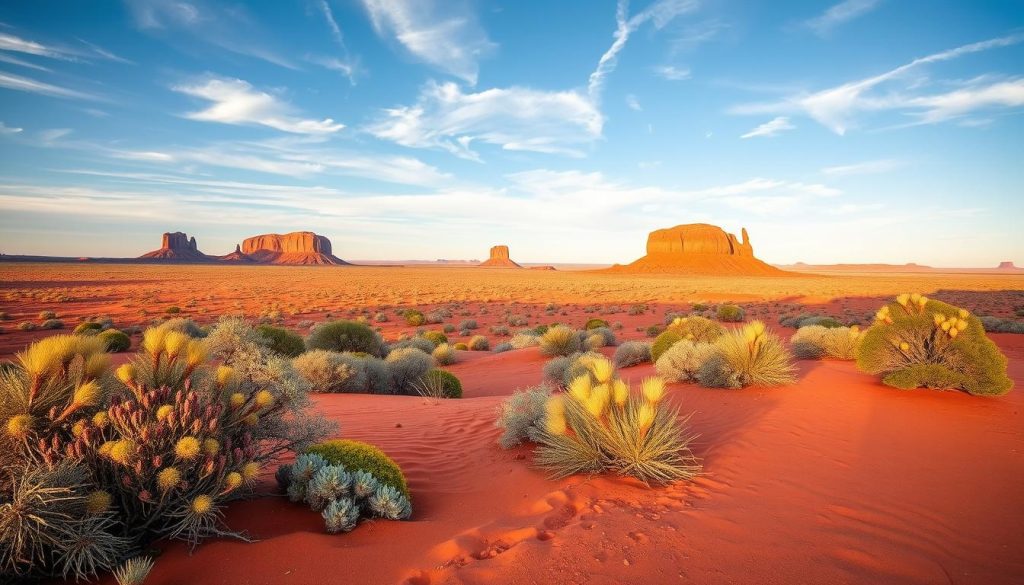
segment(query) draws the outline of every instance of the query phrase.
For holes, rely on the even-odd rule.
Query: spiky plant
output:
[[[594,360],[589,363],[589,372],[573,380],[565,394],[550,397],[547,402],[543,429],[539,436],[536,463],[557,478],[580,473],[608,472],[634,477],[646,483],[663,483],[692,478],[701,468],[689,449],[690,437],[685,432],[685,420],[680,421],[677,410],[664,404],[664,384],[658,377],[644,380],[639,393],[632,392],[627,384],[617,376],[612,363],[606,360]]]
[[[398,489],[388,485],[379,485],[376,491],[368,498],[368,505],[370,509],[375,515],[392,520],[402,520],[407,519],[411,516],[412,510],[411,505],[407,497],[401,493]]]
[[[828,327],[820,325],[808,325],[800,327],[790,340],[793,353],[798,359],[819,359],[826,358],[844,360],[855,360],[855,351],[863,333],[856,327]]]
[[[724,327],[712,320],[696,315],[675,317],[668,325],[668,329],[672,330],[678,334],[681,339],[687,339],[692,341],[710,343],[715,341],[726,332]]]
[[[432,369],[413,385],[419,395],[431,398],[461,398],[463,390],[460,380],[453,374],[447,371],[439,369]]]
[[[329,533],[348,532],[354,529],[358,521],[360,513],[358,506],[349,498],[342,498],[338,500],[332,500],[322,511],[326,529]]]
[[[751,385],[764,386],[779,386],[795,382],[795,369],[790,355],[778,337],[766,329],[761,321],[754,321],[742,328],[728,332],[715,342],[716,353],[707,360],[697,373],[697,378],[700,384],[708,387],[739,388]]]
[[[455,363],[457,358],[455,351],[449,343],[441,343],[431,352],[436,364],[440,366],[451,365]]]
[[[495,426],[503,430],[498,443],[502,448],[509,449],[528,441],[536,441],[539,432],[542,427],[545,411],[545,405],[554,390],[551,386],[544,384],[516,392],[498,406]]]
[[[882,383],[904,389],[920,387],[953,388],[977,395],[1002,395],[1012,388],[1013,382],[1007,375],[1007,361],[998,348],[986,335],[980,320],[968,311],[915,293],[900,295],[877,312],[875,323],[865,331],[856,352],[858,368],[868,373],[882,375]]]
[[[650,362],[652,358],[651,353],[651,344],[646,342],[638,341],[626,341],[617,347],[613,357],[613,361],[618,368],[632,367],[640,364]]]
[[[668,382],[686,382],[695,381],[700,370],[717,352],[716,346],[711,343],[697,342],[687,339],[683,339],[676,343],[661,355],[655,365],[657,373]]]
[[[338,465],[328,465],[319,469],[308,483],[305,500],[314,511],[321,511],[332,501],[348,497],[352,494],[353,480],[352,475],[345,471],[345,467]]]
[[[541,354],[549,357],[562,356],[567,356],[579,352],[582,348],[582,344],[578,334],[570,328],[559,325],[548,329],[541,337],[539,345]]]
[[[115,579],[119,585],[143,585],[154,565],[153,558],[146,556],[139,556],[127,560],[113,572]]]

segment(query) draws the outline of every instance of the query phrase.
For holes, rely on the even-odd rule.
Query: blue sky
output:
[[[206,253],[225,254],[247,235],[308,229],[330,237],[339,256],[351,259],[479,258],[495,243],[508,243],[515,259],[530,262],[628,262],[643,254],[647,231],[683,223],[710,222],[735,232],[747,226],[757,255],[770,262],[917,262],[940,266],[987,266],[1024,256],[1024,8],[1019,2],[879,0],[753,2],[733,0],[577,1],[286,0],[245,4],[201,0],[73,2],[38,0],[0,5],[0,252],[131,257],[157,247],[161,231],[187,231]]]

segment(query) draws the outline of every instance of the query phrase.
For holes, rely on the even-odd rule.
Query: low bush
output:
[[[714,356],[717,350],[714,344],[684,339],[675,344],[662,354],[655,364],[657,374],[669,382],[687,382],[696,381],[698,373],[703,366]]]
[[[463,342],[457,342],[453,347],[455,350],[460,351],[465,351],[469,349],[467,344]]]
[[[547,356],[567,356],[579,352],[582,348],[582,343],[579,336],[576,332],[567,327],[559,325],[549,329],[541,336],[539,345],[541,354]]]
[[[686,339],[697,342],[711,343],[715,341],[725,333],[725,328],[716,322],[701,316],[684,316],[675,318],[669,325],[668,329],[677,332],[682,339]]]
[[[538,442],[543,424],[545,412],[545,405],[555,389],[545,384],[522,390],[518,390],[502,402],[497,409],[497,417],[494,425],[501,429],[502,433],[498,440],[498,444],[503,448],[510,449],[526,442]]]
[[[520,349],[537,346],[540,342],[539,337],[531,332],[532,333],[520,333],[513,336],[508,343],[511,345],[512,349]]]
[[[472,319],[468,319],[460,322],[457,328],[460,330],[473,330],[478,328],[478,325],[476,321]]]
[[[614,332],[609,327],[597,327],[580,332],[581,338],[589,339],[592,337],[597,336],[601,338],[601,342],[600,347],[611,346],[615,346],[617,342]]]
[[[33,331],[39,328],[35,323],[26,321],[19,324],[18,329],[22,331]]]
[[[417,391],[421,396],[435,398],[461,398],[463,392],[460,380],[454,375],[444,370],[438,369],[431,369],[418,381],[414,385]]]
[[[535,463],[556,478],[582,473],[598,473],[607,472],[634,477],[646,483],[668,483],[682,479],[691,479],[699,472],[700,464],[688,449],[691,438],[685,432],[685,423],[679,420],[678,411],[664,403],[664,384],[658,377],[643,380],[640,392],[633,392],[615,373],[613,364],[604,358],[589,363],[589,371],[573,380],[567,393],[549,397],[546,403],[543,428],[539,434]]]
[[[798,329],[806,326],[817,325],[828,328],[836,328],[845,326],[841,322],[832,317],[809,313],[802,313],[797,315],[783,316],[779,321],[781,325]]]
[[[190,319],[184,318],[172,318],[160,324],[157,328],[167,332],[176,331],[194,339],[205,338],[209,332]]]
[[[740,322],[744,320],[745,312],[743,308],[737,305],[729,304],[719,305],[716,312],[716,316],[719,321],[726,322]]]
[[[926,387],[959,389],[974,395],[1002,395],[1012,388],[1013,382],[1007,375],[1007,359],[986,335],[981,321],[969,311],[916,294],[900,294],[895,301],[883,306],[876,314],[875,323],[865,331],[856,352],[857,367],[866,373],[882,375],[882,383],[900,388]]]
[[[417,310],[410,309],[403,312],[402,315],[407,325],[417,327],[426,324],[426,319],[423,313]]]
[[[587,371],[589,363],[597,359],[603,359],[603,354],[588,351],[583,353],[579,352],[566,356],[558,356],[548,361],[543,367],[544,378],[562,387],[566,387],[571,380]]]
[[[1001,319],[997,317],[987,316],[983,316],[979,318],[983,327],[986,332],[1024,334],[1024,322],[1016,321],[1009,319]]]
[[[616,348],[613,358],[613,362],[617,368],[622,368],[634,366],[652,361],[651,350],[651,344],[638,341],[627,341]]]
[[[57,314],[52,311],[45,310],[40,312],[38,318],[42,321],[49,320],[57,318]]]
[[[379,357],[383,357],[386,350],[382,339],[379,334],[365,324],[342,320],[321,323],[313,327],[306,340],[306,346],[310,349],[319,349],[340,352],[360,352]]]
[[[474,351],[486,351],[490,348],[488,339],[484,336],[480,335],[476,335],[469,339],[467,346],[469,350]]]
[[[667,329],[656,337],[651,347],[651,354],[652,360],[656,363],[659,358],[670,348],[675,344],[682,340],[683,336],[677,331],[673,329]]]
[[[334,439],[315,444],[306,449],[305,453],[318,455],[331,465],[343,465],[348,471],[363,471],[371,474],[380,482],[397,490],[407,499],[411,498],[406,479],[399,466],[379,448],[364,442],[344,439]]]
[[[429,331],[422,334],[423,338],[431,342],[435,347],[448,342],[448,338],[444,333],[437,331]]]
[[[827,358],[843,360],[854,360],[856,347],[862,335],[858,327],[829,327],[821,325],[808,325],[799,328],[790,340],[792,351],[795,357],[799,359],[818,359]]]
[[[491,350],[495,353],[503,353],[514,349],[510,342],[506,341],[498,344],[494,346],[495,347]]]
[[[40,328],[46,330],[50,330],[63,329],[64,325],[63,321],[54,318],[44,321],[40,324]]]
[[[432,353],[432,357],[434,358],[436,364],[442,366],[454,364],[457,358],[453,347],[446,343],[442,343],[435,348]]]
[[[102,324],[97,322],[83,322],[76,326],[73,331],[73,334],[78,335],[93,335],[99,333],[103,328]]]
[[[399,348],[391,351],[385,359],[390,381],[389,393],[411,395],[417,394],[416,384],[434,365],[434,360],[432,356],[418,349],[412,348]]]
[[[436,346],[432,341],[424,337],[416,336],[403,339],[394,343],[390,347],[390,349],[412,348],[417,349],[426,353],[432,353]]]
[[[118,353],[128,351],[131,346],[131,339],[127,334],[115,329],[108,329],[101,332],[97,335],[104,343],[106,347],[106,351],[110,353]]]
[[[275,353],[282,356],[291,358],[302,354],[306,348],[302,337],[283,328],[275,327],[268,325],[260,325],[255,328],[259,334],[267,340],[269,348]]]
[[[587,321],[584,327],[585,330],[589,330],[601,328],[608,328],[609,326],[608,322],[605,320],[597,318],[594,318]]]
[[[765,328],[761,321],[754,321],[742,328],[728,332],[717,340],[714,344],[716,351],[700,369],[696,375],[700,384],[708,387],[741,388],[749,385],[766,386],[778,386],[795,382],[794,368],[791,357],[779,338]]]
[[[165,309],[165,313],[170,314],[177,314],[181,313],[181,308],[177,306],[170,306]]]
[[[300,376],[310,383],[312,392],[325,393],[358,392],[366,392],[368,384],[364,375],[363,379],[358,379],[356,370],[350,363],[345,354],[323,350],[311,350],[300,355],[291,362],[293,366]]]

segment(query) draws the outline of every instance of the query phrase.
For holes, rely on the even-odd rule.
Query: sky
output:
[[[1020,1],[869,0],[761,2],[734,0],[564,0],[286,0],[244,3],[204,0],[38,1],[0,4],[0,253],[78,256],[135,256],[158,247],[162,231],[186,231],[207,254],[225,254],[251,234],[308,230],[330,237],[337,255],[347,259],[469,259],[485,257],[492,244],[509,244],[513,259],[526,262],[627,263],[643,255],[648,231],[702,221],[736,233],[747,227],[757,256],[771,263],[914,262],[936,266],[992,266],[1003,260],[1024,264],[1024,8]]]

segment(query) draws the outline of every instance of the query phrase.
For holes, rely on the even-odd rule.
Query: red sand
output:
[[[410,522],[369,521],[347,535],[324,534],[318,513],[273,497],[231,505],[226,521],[261,540],[252,544],[222,540],[202,544],[191,557],[183,544],[168,544],[147,584],[468,583],[905,583],[1010,584],[1024,581],[1024,435],[1020,432],[1024,390],[1024,336],[994,335],[1011,360],[1010,373],[1019,388],[1000,398],[977,398],[954,392],[893,390],[842,362],[800,362],[800,381],[792,387],[734,391],[675,384],[670,395],[689,413],[706,469],[698,480],[650,490],[630,481],[605,477],[576,477],[554,483],[532,468],[530,448],[503,451],[494,443],[493,410],[505,394],[539,380],[543,360],[533,348],[497,355],[461,352],[461,362],[451,368],[463,380],[467,398],[447,401],[364,395],[318,396],[317,404],[341,423],[344,436],[375,442],[399,462],[407,474],[414,497],[414,516]],[[622,371],[634,380],[651,373],[651,365]]]

